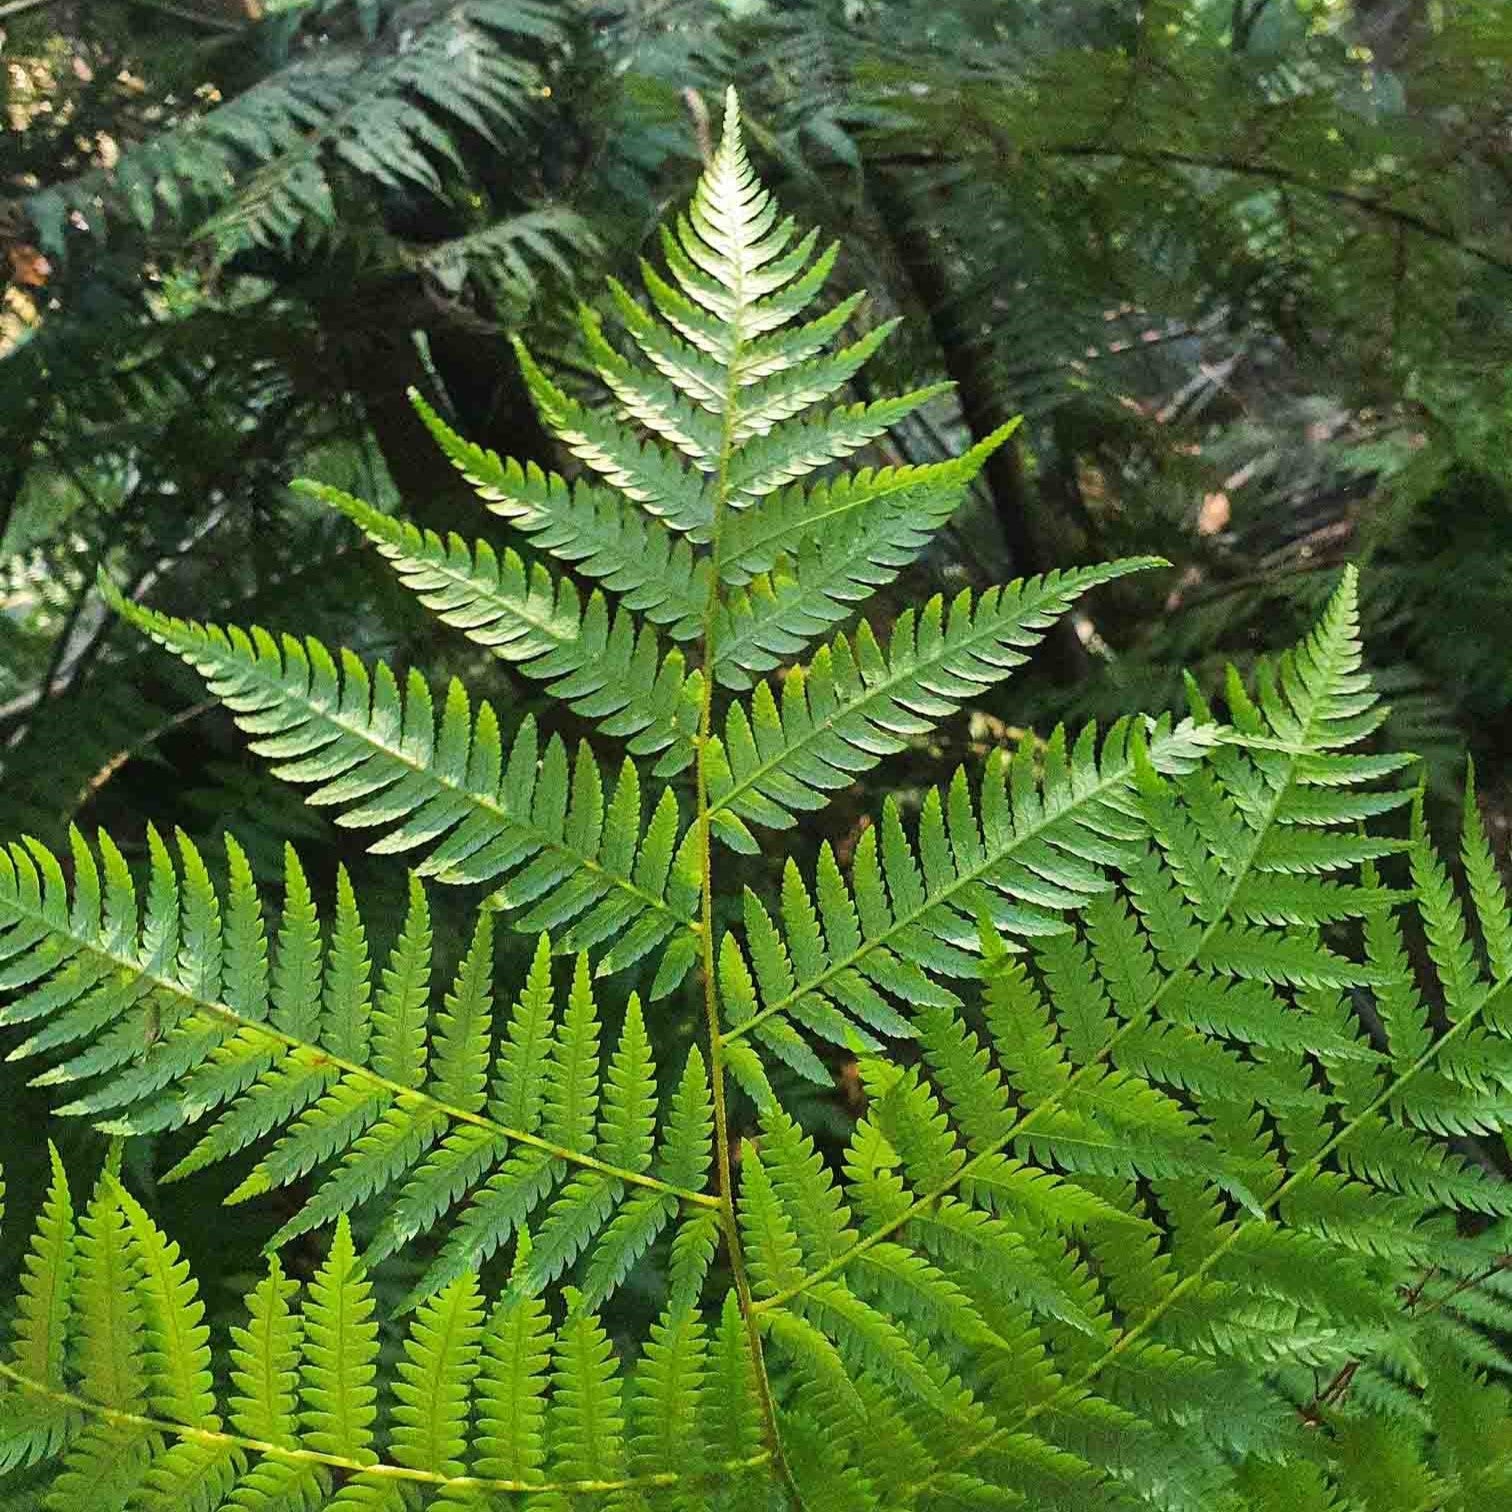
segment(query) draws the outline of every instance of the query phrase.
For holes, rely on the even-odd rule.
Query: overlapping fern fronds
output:
[[[13,845],[0,880],[0,1018],[79,1113],[122,1135],[205,1125],[174,1176],[256,1149],[235,1199],[299,1182],[301,1201],[269,1247],[334,1225],[330,1251],[301,1304],[276,1261],[233,1339],[226,1404],[213,1392],[199,1307],[175,1249],[113,1175],[78,1220],[59,1172],[27,1264],[0,1425],[0,1464],[57,1463],[49,1508],[543,1506],[918,1509],[1005,1507],[1244,1512],[1311,1506],[1418,1512],[1493,1504],[1507,1492],[1508,1185],[1481,1140],[1512,1125],[1512,911],[1472,802],[1465,813],[1462,902],[1399,775],[1409,759],[1371,749],[1383,712],[1362,669],[1352,572],[1308,638],[1212,709],[1051,737],[878,815],[844,863],[832,845],[725,908],[725,852],[751,850],[1006,676],[1075,595],[1141,562],[1055,574],[838,632],[845,605],[895,574],[946,514],[983,454],[932,469],[827,471],[929,392],[811,412],[839,392],[878,336],[830,351],[854,304],[802,321],[832,262],[779,218],[743,156],[733,100],[722,145],[646,282],[649,306],[612,294],[638,358],[622,355],[590,315],[585,333],[617,408],[594,410],[523,358],[542,415],[586,472],[575,484],[503,461],[427,418],[453,460],[558,569],[482,542],[438,539],[326,489],[439,618],[510,662],[596,731],[576,752],[450,687],[439,716],[427,683],[290,636],[195,624],[123,602],[125,615],[200,670],[274,769],[391,851],[417,853],[407,918],[376,985],[355,890],[341,877],[327,928],[294,858],[275,923],[233,842],[222,892],[195,848],[150,837],[144,908],[113,844]],[[613,1052],[602,1050],[594,980],[633,967],[656,1000],[696,973],[707,1037],[659,1096],[645,1009],[631,995]],[[399,1253],[425,1258],[380,1445],[375,1320],[363,1266]],[[426,878],[493,888],[449,992],[433,1007]],[[799,1119],[793,1074],[828,1086],[838,1060],[855,1073],[861,1108],[838,1152]],[[600,1311],[639,1266],[667,1300],[632,1368]],[[495,917],[540,937],[527,981],[498,992],[491,957]],[[488,1317],[476,1270],[500,1251],[511,1276]],[[577,957],[559,1007],[552,948]],[[350,1214],[375,1225],[359,1262]],[[627,750],[607,789],[602,750]]]
[[[749,1481],[766,1463],[751,1431],[755,1393],[737,1311],[708,1328],[680,1297],[661,1316],[640,1367],[627,1379],[590,1300],[573,1292],[568,1316],[555,1322],[530,1279],[528,1239],[507,1293],[489,1302],[473,1272],[463,1272],[413,1313],[391,1386],[377,1383],[380,1343],[373,1288],[343,1218],[321,1268],[302,1286],[275,1260],[249,1293],[228,1349],[230,1391],[216,1390],[204,1303],[181,1253],[113,1173],[106,1173],[77,1212],[64,1168],[54,1153],[51,1187],[28,1253],[22,1305],[0,1373],[0,1467],[9,1469],[68,1446],[67,1466],[47,1504],[62,1507],[174,1506],[404,1508],[423,1495],[432,1506],[485,1508],[499,1498],[654,1497],[663,1505],[688,1505],[715,1480]],[[722,1421],[699,1413],[716,1394],[730,1411]],[[673,1446],[666,1438],[669,1413],[686,1431]]]
[[[38,192],[28,202],[29,213],[48,243],[59,243],[70,212],[118,214],[148,231],[160,220],[188,220],[226,256],[244,246],[285,244],[300,229],[337,224],[336,175],[346,172],[378,187],[440,189],[442,168],[457,158],[453,135],[463,129],[493,139],[520,128],[540,88],[539,50],[563,41],[560,8],[530,0],[472,0],[446,7],[385,1],[355,8],[355,19],[329,14],[340,7],[323,7],[323,34],[297,50],[285,66],[210,110],[125,152],[114,166]],[[452,264],[485,257],[491,267],[524,269],[520,254],[551,262],[558,255],[538,233],[499,234],[504,263],[479,243],[457,244],[447,256]],[[284,30],[302,18],[285,15]],[[555,230],[549,218],[538,231]]]
[[[4,1018],[32,1028],[13,1053],[55,1057],[39,1081],[74,1093],[62,1111],[91,1117],[115,1134],[142,1134],[203,1122],[209,1127],[168,1176],[184,1177],[275,1136],[230,1199],[236,1202],[321,1172],[312,1196],[273,1238],[272,1248],[363,1203],[385,1217],[369,1253],[379,1259],[447,1219],[472,1189],[455,1231],[416,1291],[422,1297],[486,1257],[542,1208],[530,1276],[543,1287],[586,1249],[594,1249],[584,1295],[602,1301],[669,1221],[716,1205],[707,1191],[709,1092],[705,1063],[695,1048],[662,1122],[658,1117],[655,1072],[638,1002],[633,997],[614,1055],[600,1055],[600,1023],[585,958],[580,957],[567,1003],[558,1011],[545,935],[516,1002],[495,1020],[491,915],[484,913],[449,991],[432,1006],[430,921],[423,887],[414,880],[404,926],[375,988],[364,926],[351,885],[342,874],[326,941],[298,856],[288,850],[282,913],[269,929],[243,852],[228,840],[229,889],[219,897],[197,849],[180,835],[180,869],[154,831],[144,918],[121,854],[102,834],[98,856],[75,834],[70,897],[58,861],[38,844],[12,851],[0,877],[7,928],[1,947],[8,985],[35,984]]]
[[[636,754],[656,754],[660,779],[696,767],[697,818],[689,825],[669,787],[643,798],[633,765],[623,765],[606,808],[601,758],[585,743],[570,766],[560,742],[549,742],[540,768],[533,724],[506,743],[490,705],[473,712],[460,685],[449,688],[439,723],[424,678],[397,679],[311,641],[189,623],[122,605],[123,612],[201,671],[285,778],[315,787],[310,800],[341,808],[340,824],[392,826],[381,849],[429,849],[418,870],[452,883],[508,880],[495,896],[530,931],[568,926],[559,943],[576,950],[619,936],[599,971],[615,970],[658,950],[653,997],[675,988],[698,956],[699,858],[705,834],[743,852],[757,848],[752,826],[782,829],[1009,673],[1080,593],[1150,562],[1147,558],[1065,571],[905,614],[884,643],[865,621],[792,664],[863,592],[894,578],[942,524],[1003,432],[956,462],[828,476],[827,469],[936,396],[934,388],[805,417],[844,385],[888,332],[884,325],[831,352],[858,297],[804,321],[836,259],[777,215],[732,135],[664,250],[672,281],[646,265],[647,309],[616,284],[611,298],[640,359],[611,348],[594,313],[584,312],[584,336],[620,412],[595,411],[560,388],[519,351],[540,415],[589,476],[575,485],[468,445],[421,407],[444,449],[498,513],[529,534],[535,546],[602,584],[585,599],[571,577],[492,546],[422,533],[330,488],[313,489],[358,523],[427,606]],[[716,693],[751,688],[720,713]],[[1202,741],[1185,733],[1169,736],[1172,752]],[[784,672],[751,685],[782,656]]]

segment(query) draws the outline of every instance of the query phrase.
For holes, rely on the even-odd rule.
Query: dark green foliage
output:
[[[833,837],[784,858],[779,887],[738,887],[750,855],[784,847],[854,780],[1003,681],[1080,595],[1152,562],[1053,572],[835,632],[841,612],[917,555],[1006,434],[938,469],[826,471],[927,394],[824,409],[875,339],[833,352],[846,317],[807,314],[834,259],[782,218],[747,163],[732,93],[722,139],[639,304],[621,291],[618,345],[588,320],[613,410],[586,404],[521,355],[542,418],[584,471],[571,482],[473,448],[427,413],[448,455],[540,556],[423,532],[330,486],[312,489],[356,523],[439,620],[540,683],[583,731],[575,751],[528,716],[306,638],[182,619],[101,586],[118,613],[198,671],[275,774],[410,867],[390,949],[371,944],[360,889],[339,870],[326,908],[292,846],[275,904],[231,838],[219,884],[201,847],[151,831],[140,881],[109,836],[13,843],[0,870],[0,1026],[65,1112],[127,1139],[195,1128],[171,1180],[235,1163],[234,1203],[290,1192],[229,1340],[212,1330],[187,1262],[113,1164],[81,1203],[55,1154],[0,1375],[0,1468],[45,1508],[858,1508],[1470,1509],[1504,1501],[1509,1485],[1506,1235],[1512,1192],[1482,1143],[1512,1125],[1512,911],[1471,795],[1456,884],[1380,731],[1385,712],[1362,665],[1356,573],[1345,571],[1308,636],[1246,679],[1229,673],[1220,718],[1193,685],[1185,718],[1137,716],[996,751],[906,804],[888,798],[841,858]],[[441,971],[432,908],[459,889],[475,917],[458,961]],[[836,1141],[805,1114],[803,1080],[829,1089],[840,1070],[855,1111]],[[704,1034],[658,1072],[684,994],[703,1006]],[[518,978],[499,971],[512,932],[535,948]],[[640,1291],[651,1321],[632,1328],[620,1303]]]

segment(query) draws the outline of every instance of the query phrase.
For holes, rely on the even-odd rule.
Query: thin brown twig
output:
[[[220,704],[219,698],[210,698],[198,702],[153,727],[143,735],[116,753],[95,772],[77,794],[71,811],[64,815],[64,819],[73,819],[116,774],[136,756],[175,729],[193,721]]]
[[[1342,1400],[1361,1364],[1361,1360],[1353,1359],[1342,1365],[1327,1384],[1316,1391],[1312,1400],[1299,1409],[1299,1415],[1308,1425],[1321,1426],[1321,1410]],[[1503,1255],[1485,1271],[1464,1278],[1446,1293],[1433,1299],[1427,1311],[1433,1311],[1445,1305],[1456,1296],[1481,1284],[1500,1272],[1512,1266],[1512,1253]],[[1403,1306],[1408,1313],[1414,1312],[1427,1287],[1440,1270],[1437,1266],[1429,1266],[1403,1297]]]
[[[1434,1311],[1450,1302],[1456,1296],[1482,1285],[1498,1274],[1512,1267],[1512,1253],[1503,1255],[1483,1271],[1463,1279],[1441,1296],[1433,1298],[1427,1311]]]
[[[1321,1427],[1323,1423],[1322,1412],[1325,1407],[1334,1405],[1346,1395],[1360,1364],[1360,1360],[1349,1360],[1339,1369],[1326,1385],[1317,1390],[1311,1401],[1299,1409],[1299,1416],[1303,1422],[1312,1427]]]

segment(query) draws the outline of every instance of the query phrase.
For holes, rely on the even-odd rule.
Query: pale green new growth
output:
[[[844,337],[862,302],[819,303],[836,256],[783,220],[746,161],[732,95],[722,142],[638,299],[615,283],[582,338],[613,405],[599,408],[519,353],[539,413],[581,470],[573,482],[497,458],[418,406],[446,454],[531,550],[437,537],[318,484],[430,609],[594,730],[576,749],[485,704],[289,634],[189,623],[116,598],[122,614],[198,668],[276,773],[413,865],[399,938],[377,962],[347,873],[326,900],[289,850],[280,904],[264,903],[233,839],[221,887],[191,841],[147,832],[143,889],[109,836],[74,837],[67,859],[22,840],[0,857],[0,1027],[69,1112],[122,1136],[198,1131],[167,1179],[238,1161],[237,1202],[285,1187],[294,1195],[229,1340],[211,1336],[188,1268],[139,1197],[109,1171],[77,1212],[58,1157],[23,1265],[0,1375],[0,1471],[45,1487],[46,1512],[570,1509],[891,1512],[1023,1507],[1091,1512],[1465,1512],[1510,1501],[1508,1187],[1487,1142],[1512,1128],[1512,909],[1470,795],[1461,844],[1464,901],[1409,792],[1384,785],[1409,759],[1363,749],[1382,717],[1362,665],[1351,571],[1302,645],[1226,688],[1223,723],[1192,687],[1191,713],[1027,740],[909,801],[886,799],[843,859],[835,836],[791,852],[770,892],[727,886],[730,852],[775,856],[844,789],[1005,680],[1079,595],[1150,561],[1071,569],[838,627],[921,554],[1007,428],[952,463],[835,469],[940,389],[854,404],[845,387],[889,328]],[[430,882],[479,888],[477,923],[449,981],[433,961]],[[498,981],[495,932],[505,925],[536,939],[524,981]],[[808,1115],[839,1075],[856,1112],[839,1137]],[[382,1315],[373,1268],[402,1256],[407,1296],[397,1318]],[[700,1000],[705,1031],[689,1050],[667,1027],[672,1005]],[[632,1288],[657,1314],[638,1339],[616,1309]],[[320,1230],[323,1261],[281,1246]]]

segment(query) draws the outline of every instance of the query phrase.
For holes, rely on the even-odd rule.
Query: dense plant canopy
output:
[[[467,526],[468,500],[404,398],[411,385],[454,427],[524,461],[558,465],[503,339],[523,332],[570,390],[594,359],[582,335],[559,320],[566,282],[625,267],[670,201],[683,195],[717,89],[739,82],[762,154],[794,208],[846,236],[848,284],[872,286],[883,313],[917,314],[878,375],[905,389],[949,377],[956,394],[894,428],[885,461],[939,462],[1026,416],[916,580],[932,588],[957,563],[976,584],[1129,554],[1162,554],[1176,565],[1103,597],[1096,626],[1058,632],[1015,717],[1179,706],[1184,669],[1214,689],[1225,664],[1295,640],[1322,610],[1329,570],[1358,559],[1372,658],[1392,697],[1393,737],[1426,757],[1438,797],[1449,795],[1467,742],[1500,809],[1509,686],[1495,626],[1505,612],[1507,287],[1512,263],[1504,156],[1512,25],[1500,0],[1243,0],[916,5],[852,0],[632,0],[613,8],[553,0],[190,0],[178,5],[10,5],[4,83],[13,143],[1,230],[11,271],[0,365],[8,599],[2,683],[6,818],[56,841],[86,807],[103,821],[151,802],[150,759],[215,774],[201,801],[254,818],[274,801],[182,679],[123,636],[92,586],[101,561],[135,593],[186,613],[237,618],[295,602],[310,628],[387,651],[435,652],[328,518],[287,495],[286,479],[309,470],[441,532]],[[270,881],[287,812],[256,849]]]
[[[1512,948],[1500,863],[1509,826],[1507,409],[1512,11],[1498,0],[949,0],[97,0],[0,2],[7,145],[0,217],[0,1042],[0,1504],[10,1507],[629,1506],[1481,1509],[1507,1498],[1506,994]]]
[[[212,1330],[189,1264],[112,1161],[81,1203],[55,1151],[0,1378],[0,1461],[45,1508],[529,1506],[1453,1508],[1495,1505],[1512,1487],[1504,1350],[1507,1183],[1463,1142],[1505,1130],[1512,1052],[1512,911],[1472,802],[1464,810],[1464,900],[1430,841],[1407,758],[1370,748],[1384,714],[1361,663],[1356,576],[1347,571],[1310,635],[1246,680],[1230,672],[1220,718],[1192,684],[1183,718],[1138,716],[991,753],[905,807],[889,797],[841,861],[832,843],[741,889],[743,859],[1013,671],[1082,593],[1156,564],[1144,558],[1035,577],[832,630],[921,551],[1007,430],[955,464],[832,470],[936,392],[829,405],[889,330],[844,337],[855,299],[813,313],[836,256],[782,217],[748,164],[732,92],[719,145],[636,298],[616,283],[617,336],[585,309],[584,339],[615,405],[587,405],[518,354],[542,421],[583,469],[574,482],[469,445],[421,406],[445,453],[541,556],[422,531],[327,485],[308,490],[352,520],[440,621],[539,682],[585,731],[574,749],[524,715],[294,634],[177,618],[100,584],[113,609],[200,674],[275,774],[409,864],[404,918],[377,978],[360,895],[343,869],[327,914],[292,846],[276,905],[228,835],[222,886],[192,838],[149,835],[143,896],[110,835],[12,844],[0,876],[0,935],[12,1059],[46,1061],[36,1083],[116,1139],[194,1136],[165,1180],[236,1166],[232,1204],[288,1189],[287,1216],[227,1338]],[[838,1066],[855,1079],[858,1111],[832,1159],[804,1126],[802,1082],[830,1088]],[[438,979],[431,893],[466,889],[475,919],[456,970]],[[652,1028],[686,988],[703,1004],[703,1028],[663,1072]],[[506,930],[526,936],[530,967],[511,983],[495,959]],[[375,1277],[393,1263],[407,1283],[381,1307]],[[619,1304],[629,1290],[653,1299],[644,1329]]]

